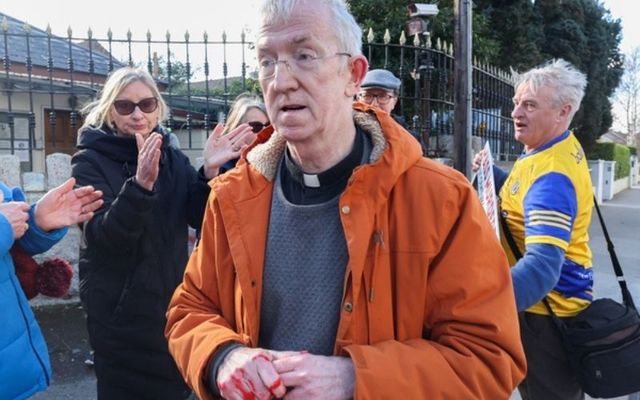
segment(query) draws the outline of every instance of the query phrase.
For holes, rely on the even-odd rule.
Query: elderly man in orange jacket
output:
[[[166,332],[170,350],[185,378],[200,398],[253,399],[507,399],[525,374],[525,365],[507,260],[473,189],[460,173],[422,157],[420,146],[386,113],[361,103],[352,104],[369,65],[361,52],[361,31],[343,1],[269,0],[264,4],[256,44],[260,82],[272,125],[263,130],[232,171],[211,181],[212,189],[199,241],[169,307]]]

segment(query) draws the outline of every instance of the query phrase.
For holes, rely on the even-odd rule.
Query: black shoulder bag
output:
[[[585,309],[576,316],[564,321],[555,315],[546,297],[543,301],[560,333],[568,359],[574,370],[578,381],[585,392],[593,398],[608,398],[622,396],[640,391],[640,318],[626,284],[623,273],[597,203],[594,198],[595,207],[600,221],[617,279],[621,289],[623,304],[609,298],[596,299]],[[501,224],[507,241],[514,255],[518,260],[522,256],[512,236],[504,218],[500,215]]]

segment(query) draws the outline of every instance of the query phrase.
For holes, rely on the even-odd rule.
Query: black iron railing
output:
[[[178,134],[184,151],[201,150],[206,137],[216,122],[224,118],[235,95],[258,87],[253,46],[241,32],[239,41],[230,41],[224,32],[218,40],[211,40],[206,33],[196,40],[188,32],[178,41],[168,33],[160,40],[154,39],[148,31],[145,39],[135,39],[129,31],[124,39],[116,39],[110,30],[105,37],[98,37],[89,29],[86,36],[76,36],[70,28],[64,38],[53,35],[50,29],[40,30],[0,14],[0,55],[3,69],[0,74],[0,153],[21,154],[23,170],[34,170],[34,159],[56,151],[73,153],[77,131],[83,122],[81,112],[83,105],[95,99],[110,72],[125,65],[146,67],[156,79],[171,110],[165,125]],[[387,35],[382,43],[374,42],[371,32],[363,49],[373,68],[387,68],[402,79],[402,84],[396,112],[403,117],[407,127],[421,142],[426,156],[451,156],[454,113],[453,72],[454,64],[451,45],[437,41],[413,39],[410,45],[403,36],[394,44]],[[475,63],[473,70],[473,133],[481,141],[489,141],[496,157],[503,160],[515,158],[522,148],[513,138],[513,128],[510,116],[513,85],[506,73]]]

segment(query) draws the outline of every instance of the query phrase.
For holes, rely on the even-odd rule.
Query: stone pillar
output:
[[[74,274],[69,292],[69,297],[77,297],[79,288],[78,277],[79,245],[81,236],[80,228],[77,225],[69,226],[68,233],[55,245],[45,253],[35,256],[36,260],[40,262],[47,259],[56,258],[61,258],[67,260],[73,267]],[[48,190],[58,186],[66,181],[71,175],[71,156],[60,153],[55,153],[46,157],[47,175],[46,181]],[[43,298],[39,301],[46,303],[48,298]],[[51,301],[56,302],[52,298]]]
[[[604,160],[588,160],[588,164],[595,196],[598,205],[602,204],[603,199],[604,181]]]
[[[71,155],[60,153],[54,153],[46,157],[47,181],[47,190],[59,186],[71,177]]]
[[[22,187],[20,169],[20,161],[17,155],[3,154],[5,155],[0,155],[0,180],[8,186],[11,187]]]
[[[27,200],[30,204],[35,202],[41,198],[46,192],[45,174],[34,172],[26,172],[22,174],[22,178],[23,184],[22,188],[25,193]]]

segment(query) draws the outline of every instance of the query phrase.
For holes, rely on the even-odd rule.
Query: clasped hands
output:
[[[290,351],[282,352],[256,348],[238,347],[230,352],[225,358],[219,370],[216,383],[223,398],[230,400],[245,400],[249,399],[266,400],[277,398],[283,398],[288,400],[307,399],[349,399],[353,397],[355,373],[351,358],[335,356],[320,356],[305,352],[296,352]]]

